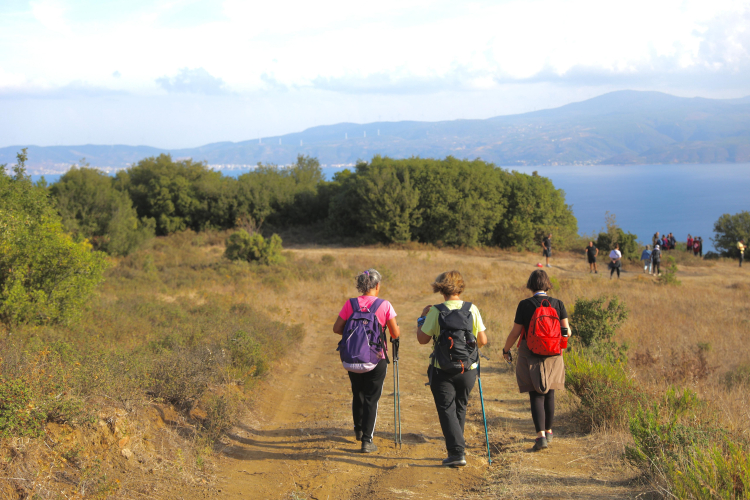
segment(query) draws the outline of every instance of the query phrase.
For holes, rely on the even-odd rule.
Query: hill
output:
[[[30,167],[34,174],[61,172],[83,157],[96,167],[122,168],[144,157],[168,152],[177,158],[188,157],[225,168],[253,166],[258,162],[282,164],[292,163],[298,154],[318,157],[323,165],[352,164],[359,159],[368,159],[377,154],[398,158],[414,156],[435,157],[481,158],[502,166],[573,164],[717,163],[750,161],[750,97],[723,100],[700,98],[683,98],[657,92],[618,91],[557,108],[480,120],[376,122],[367,124],[344,123],[313,127],[301,132],[247,141],[214,143],[195,148],[168,150],[144,146],[100,146],[96,145],[43,147],[29,146]],[[0,163],[12,163],[22,145],[0,148]]]

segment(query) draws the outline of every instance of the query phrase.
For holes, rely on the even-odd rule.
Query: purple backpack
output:
[[[344,368],[355,373],[363,373],[371,371],[385,356],[386,345],[383,339],[383,330],[376,316],[376,312],[384,300],[377,298],[369,308],[365,307],[360,308],[357,297],[350,299],[353,312],[345,324],[342,338],[337,348]]]

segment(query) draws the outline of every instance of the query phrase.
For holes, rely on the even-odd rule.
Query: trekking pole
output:
[[[401,437],[400,406],[400,385],[398,365],[398,352],[400,343],[398,339],[391,339],[393,351],[394,377],[394,447],[397,443],[400,449],[402,444]]]
[[[492,464],[488,434],[488,429],[482,390],[480,365],[479,361],[477,369],[478,370],[477,377],[479,385],[480,396],[483,418],[485,433],[486,442],[488,459],[488,465]]]

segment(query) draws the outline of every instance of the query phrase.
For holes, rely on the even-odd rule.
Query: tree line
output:
[[[414,158],[399,160],[376,156],[369,162],[359,162],[354,169],[338,172],[331,181],[325,181],[317,159],[301,155],[291,167],[260,164],[251,172],[232,178],[210,169],[205,163],[172,159],[168,154],[144,159],[111,177],[84,164],[73,168],[48,190],[67,230],[77,237],[87,239],[96,248],[114,255],[124,255],[134,250],[147,238],[183,230],[226,229],[238,226],[277,230],[293,226],[317,224],[324,237],[347,238],[364,243],[400,243],[412,241],[453,246],[489,245],[527,249],[538,247],[542,233],[553,232],[560,243],[577,237],[577,223],[563,193],[547,178],[507,171],[480,160],[467,161],[449,157],[441,160]]]

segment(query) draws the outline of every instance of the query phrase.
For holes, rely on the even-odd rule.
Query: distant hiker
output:
[[[742,265],[744,258],[744,254],[745,248],[744,239],[740,239],[738,243],[737,244],[737,248],[739,252],[739,267],[742,267]]]
[[[689,233],[688,235],[686,244],[686,248],[688,252],[692,252],[693,244],[693,238]]]
[[[660,276],[660,267],[661,251],[659,245],[656,245],[651,253],[652,265],[653,275]]]
[[[475,305],[461,300],[460,295],[464,290],[465,284],[461,274],[457,271],[449,271],[439,275],[432,284],[433,292],[442,294],[444,302],[435,306],[429,305],[424,308],[417,324],[417,339],[420,344],[426,344],[433,340],[433,349],[428,370],[430,388],[433,395],[442,431],[445,439],[448,456],[441,464],[448,466],[466,466],[465,453],[464,426],[469,394],[476,383],[479,358],[478,348],[487,344],[485,329],[479,310]]]
[[[651,274],[651,252],[648,245],[644,249],[640,259],[644,265],[644,273],[648,272],[648,274]]]
[[[544,237],[542,241],[542,253],[546,260],[546,267],[550,267],[549,260],[551,256],[551,243],[552,233]]]
[[[699,245],[698,249],[699,251],[699,256],[701,259],[703,255],[702,238],[701,236],[700,236],[698,237]]]
[[[613,250],[610,252],[609,257],[611,261],[609,265],[610,271],[610,280],[616,270],[618,279],[620,278],[621,261],[622,255],[619,249],[619,243],[616,243]]]
[[[672,250],[676,248],[676,239],[674,235],[670,232],[668,237],[669,245],[669,249]]]
[[[533,450],[538,451],[548,447],[553,437],[552,431],[555,407],[555,390],[564,389],[565,370],[562,352],[567,345],[567,338],[569,330],[568,316],[564,303],[547,295],[547,291],[552,288],[548,275],[542,270],[536,270],[531,273],[526,285],[533,295],[518,304],[512,329],[507,337],[503,351],[503,356],[508,363],[512,361],[510,350],[518,339],[516,375],[519,392],[529,392],[532,418],[537,435]]]
[[[663,244],[662,243],[660,236],[660,233],[657,231],[652,238],[652,245],[654,246]]]
[[[598,273],[597,269],[596,260],[599,251],[597,247],[595,246],[593,241],[590,241],[588,246],[586,247],[584,251],[587,257],[588,262],[590,267],[590,273]]]
[[[695,237],[693,243],[693,252],[694,256],[698,256],[700,249],[700,244],[699,237]]]
[[[378,405],[387,371],[387,350],[384,327],[387,326],[392,338],[398,339],[400,332],[396,319],[396,313],[389,301],[378,298],[381,287],[382,276],[376,269],[369,269],[356,276],[356,286],[361,296],[346,301],[333,327],[333,332],[343,336],[338,346],[342,362],[349,375],[353,397],[352,410],[355,436],[361,443],[361,452],[366,453],[376,452],[377,448],[373,441]]]
[[[666,235],[662,238],[662,242],[661,247],[663,250],[669,250],[669,241]]]

